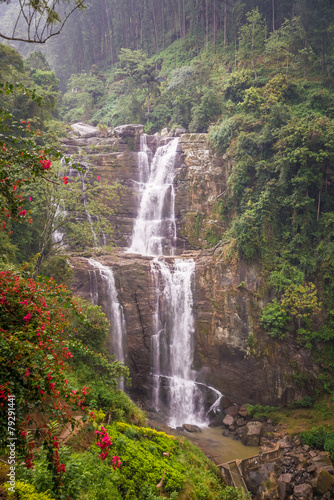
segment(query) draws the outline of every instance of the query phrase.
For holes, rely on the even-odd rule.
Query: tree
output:
[[[257,8],[246,14],[247,23],[241,27],[240,32],[240,53],[245,59],[251,57],[252,66],[254,71],[255,78],[257,78],[255,64],[257,57],[261,54],[264,47],[266,30],[263,18],[257,7]]]
[[[13,21],[12,25],[3,27],[0,32],[0,37],[7,40],[20,41],[31,43],[44,43],[50,38],[60,33],[69,17],[75,10],[84,8],[84,0],[76,0],[68,2],[64,0],[53,0],[50,2],[47,0],[25,0],[19,2],[15,7]],[[1,0],[1,4],[5,1]]]

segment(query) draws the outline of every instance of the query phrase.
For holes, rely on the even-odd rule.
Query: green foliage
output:
[[[288,316],[286,312],[275,298],[273,301],[263,308],[260,323],[266,330],[268,334],[274,337],[278,337],[282,339],[287,335],[285,330],[288,322]]]
[[[20,481],[15,481],[15,492],[13,491],[8,483],[5,486],[7,490],[7,494],[9,499],[13,498],[20,498],[20,500],[52,500],[54,496],[50,496],[48,492],[38,492],[33,485]]]
[[[114,423],[106,428],[112,442],[111,453],[120,457],[121,467],[113,471],[111,464],[111,457],[103,461],[98,458],[99,449],[93,444],[91,450],[80,453],[70,453],[69,449],[64,447],[60,448],[60,458],[67,468],[63,476],[63,486],[60,498],[71,498],[71,500],[91,500],[131,498],[135,500],[156,500],[158,496],[157,485],[163,477],[163,490],[172,498],[176,499],[180,496],[192,499],[213,499],[240,500],[244,498],[242,492],[231,487],[222,487],[219,471],[216,466],[193,445],[149,428],[135,426],[122,423]],[[45,452],[41,451],[37,455],[34,469],[24,470],[20,467],[19,476],[31,484],[39,491],[46,491],[51,483],[50,471],[48,470]],[[164,453],[170,453],[167,457]]]
[[[329,452],[333,461],[334,457],[334,433],[327,431],[324,426],[317,427],[319,428],[314,427],[311,431],[304,432],[300,434],[301,439],[303,444],[310,446],[312,448],[323,449]]]
[[[255,65],[257,57],[262,53],[264,47],[265,41],[266,30],[263,17],[257,7],[246,14],[247,22],[240,29],[240,49],[241,57],[248,59],[250,56],[256,79],[257,75]]]
[[[247,409],[248,413],[252,418],[257,419],[261,419],[265,420],[269,418],[273,420],[273,421],[277,421],[278,417],[276,413],[279,408],[278,407],[264,406],[257,404],[255,405],[247,405]]]

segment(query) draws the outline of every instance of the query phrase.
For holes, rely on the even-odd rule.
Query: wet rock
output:
[[[311,500],[313,497],[313,490],[311,485],[306,483],[296,485],[293,490],[294,498],[297,500]]]
[[[293,477],[293,475],[289,473],[284,473],[283,475],[282,473],[278,479],[279,482],[283,482],[289,485],[291,484]]]
[[[287,492],[287,484],[283,482],[280,482],[278,485],[278,493],[280,500],[284,500],[286,497],[288,493]]]
[[[234,418],[232,416],[228,415],[227,414],[223,420],[223,424],[227,426],[232,426],[234,423]]]
[[[236,421],[237,426],[244,426],[246,423],[245,419],[241,417],[242,418],[238,418]]]
[[[216,414],[209,424],[209,427],[218,427],[223,425],[223,421],[224,417],[222,413],[218,413],[220,414]]]
[[[200,428],[198,426],[190,424],[183,424],[182,427],[186,430],[191,433],[198,433],[202,432]]]
[[[248,422],[244,429],[241,440],[244,445],[253,446],[257,446],[259,445],[262,429],[262,423],[257,421],[251,421],[253,422]]]
[[[119,126],[114,128],[113,132],[116,137],[121,138],[129,137],[133,137],[136,135],[141,135],[143,132],[143,125],[139,125],[127,124],[129,125],[125,125]]]
[[[264,477],[262,473],[260,471],[256,470],[257,471],[251,471],[247,478],[247,486],[251,493],[256,494],[259,487],[260,486],[262,485]]]
[[[306,469],[306,471],[310,474],[314,473],[317,469],[317,467],[313,464],[309,466]]]
[[[334,476],[332,476],[329,472],[324,469],[321,469],[317,481],[316,489],[316,493],[320,495],[324,495],[325,493],[331,489],[334,484]]]
[[[234,405],[224,409],[225,414],[230,416],[235,417],[238,415],[238,406],[236,405]]]
[[[243,417],[247,417],[248,415],[247,404],[242,404],[239,409],[238,412],[239,415]]]

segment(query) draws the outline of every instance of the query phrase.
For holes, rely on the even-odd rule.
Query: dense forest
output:
[[[0,498],[52,499],[158,498],[156,485],[167,468],[166,498],[243,499],[243,493],[223,486],[217,468],[188,443],[145,427],[145,414],[117,387],[117,379],[128,376],[128,369],[107,354],[108,323],[100,308],[73,296],[70,290],[72,272],[52,235],[60,229],[66,234],[66,252],[98,252],[84,212],[88,210],[95,218],[97,231],[113,236],[110,218],[118,208],[122,185],[105,185],[93,176],[85,185],[85,170],[74,164],[71,183],[59,148],[69,123],[81,121],[98,126],[101,132],[126,123],[142,123],[147,134],[179,128],[196,133],[207,133],[212,151],[231,160],[227,190],[211,207],[211,213],[196,214],[192,244],[194,248],[219,248],[225,260],[259,264],[266,287],[274,299],[263,308],[259,322],[266,333],[277,342],[292,341],[310,350],[318,367],[318,383],[303,405],[310,408],[318,399],[334,397],[334,8],[331,0],[86,0],[84,9],[74,11],[59,35],[40,45],[6,40],[0,44],[0,211],[0,279],[1,283],[0,340],[0,404],[3,409],[16,393],[17,452],[21,462],[17,469],[19,498],[0,487]],[[88,424],[75,441],[60,449],[58,439],[65,426],[73,424],[78,416]],[[15,2],[0,2],[1,26],[8,29],[20,11]],[[1,421],[0,452],[7,448],[7,410]],[[0,464],[0,484],[6,481],[8,469]],[[160,457],[173,449],[170,461]],[[305,387],[310,380],[300,378]],[[216,223],[207,226],[209,217]],[[108,208],[101,200],[110,200]]]

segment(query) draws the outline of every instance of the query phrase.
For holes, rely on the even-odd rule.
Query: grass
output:
[[[309,431],[313,428],[323,426],[330,431],[334,431],[334,397],[329,395],[321,398],[310,408],[300,408],[296,409],[286,408],[276,410],[267,414],[267,418],[270,418],[279,425],[284,427],[287,434],[292,435],[300,434],[302,432]]]

